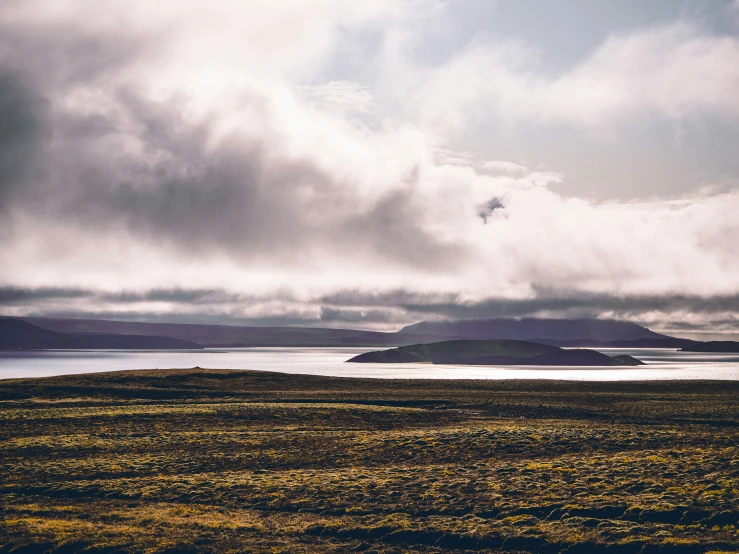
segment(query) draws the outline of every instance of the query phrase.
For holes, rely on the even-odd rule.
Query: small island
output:
[[[680,351],[692,352],[717,353],[739,353],[739,341],[708,341],[693,344],[680,349]]]
[[[419,344],[379,351],[363,353],[346,361],[354,363],[418,363],[476,365],[530,365],[553,366],[630,366],[645,365],[641,361],[628,355],[610,356],[588,349],[565,349],[554,346],[525,341],[511,340],[455,340],[423,344]]]

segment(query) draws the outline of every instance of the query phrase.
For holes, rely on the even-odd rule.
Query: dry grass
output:
[[[0,382],[0,422],[5,463],[2,486],[5,519],[0,552],[438,552],[449,551],[586,553],[739,552],[739,385],[728,383],[602,384],[541,382],[448,382],[349,380],[250,372],[175,370],[116,373]]]

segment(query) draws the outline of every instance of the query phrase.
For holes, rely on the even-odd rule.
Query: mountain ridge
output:
[[[688,346],[697,342],[656,333],[634,323],[608,320],[562,319],[513,319],[465,320],[430,322],[426,321],[407,326],[396,332],[387,332],[315,327],[281,327],[277,326],[257,327],[184,323],[163,323],[86,319],[27,317],[21,319],[43,328],[64,333],[100,333],[151,336],[165,336],[192,341],[207,347],[287,346],[291,347],[330,346],[399,346],[448,340],[491,340],[498,339],[521,340],[566,347],[644,347],[677,348]],[[449,326],[443,335],[440,326]]]
[[[720,353],[739,353],[739,341],[709,341],[681,348],[680,350],[689,352]]]
[[[610,341],[640,340],[644,339],[661,340],[674,338],[650,330],[633,322],[601,319],[569,319],[525,318],[521,319],[496,318],[488,319],[425,321],[401,328],[400,334],[417,334],[438,335],[448,337],[457,337],[472,340],[485,340],[493,336],[498,339],[521,340],[540,340],[563,341],[573,340]]]
[[[0,350],[35,350],[58,349],[130,349],[134,350],[145,349],[167,350],[172,349],[202,349],[202,345],[192,342],[170,337],[157,336],[97,334],[77,334],[61,333],[42,328],[24,320],[3,317],[0,321]]]

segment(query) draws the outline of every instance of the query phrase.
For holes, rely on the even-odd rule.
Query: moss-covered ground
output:
[[[196,368],[191,370],[135,371],[0,382],[0,419],[2,458],[0,552],[433,552],[626,553],[739,552],[739,382],[592,383],[540,381],[399,381],[344,379]]]

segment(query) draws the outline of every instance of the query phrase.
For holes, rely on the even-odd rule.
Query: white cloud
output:
[[[369,112],[372,107],[374,99],[369,87],[351,81],[332,81],[322,84],[302,87],[301,91],[309,101],[319,109],[334,112],[353,114]]]
[[[482,169],[493,174],[499,173],[502,174],[516,176],[520,176],[529,173],[528,168],[523,165],[511,162],[498,160],[496,161],[487,161],[482,164]]]
[[[587,127],[611,126],[645,117],[657,117],[675,120],[705,116],[738,118],[739,112],[739,40],[734,36],[713,36],[688,23],[678,23],[669,26],[613,36],[576,67],[558,76],[546,78],[536,71],[537,53],[519,44],[477,41],[441,66],[427,72],[421,71],[423,82],[411,98],[423,127],[447,136],[481,120],[514,122],[521,120],[542,123],[561,123]]]
[[[420,4],[403,2],[350,3],[330,0],[284,4],[200,2],[93,3],[81,1],[15,4],[2,21],[35,29],[98,32],[113,42],[121,37],[108,26],[120,16],[127,36],[140,37],[146,48],[104,79],[95,71],[62,84],[39,70],[35,79],[49,103],[51,136],[39,151],[39,170],[24,185],[28,196],[6,220],[6,243],[0,253],[0,285],[84,287],[109,291],[154,288],[212,288],[264,296],[286,291],[291,301],[260,301],[232,309],[244,316],[319,312],[315,299],[341,289],[449,294],[471,302],[491,297],[519,299],[534,297],[541,286],[587,294],[739,294],[738,191],[639,203],[598,203],[557,194],[548,187],[562,181],[562,174],[534,163],[484,159],[451,148],[454,137],[484,118],[595,127],[654,115],[675,120],[703,115],[739,117],[739,47],[735,38],[710,36],[683,24],[611,38],[576,68],[558,77],[544,77],[532,70],[532,53],[521,45],[475,42],[438,67],[420,66],[409,52],[415,35],[400,24],[414,19]],[[321,78],[346,30],[370,28],[381,34],[376,84]],[[104,132],[89,132],[95,122],[107,124]],[[142,302],[141,309],[161,309],[160,305]],[[481,218],[480,206],[496,206]]]

